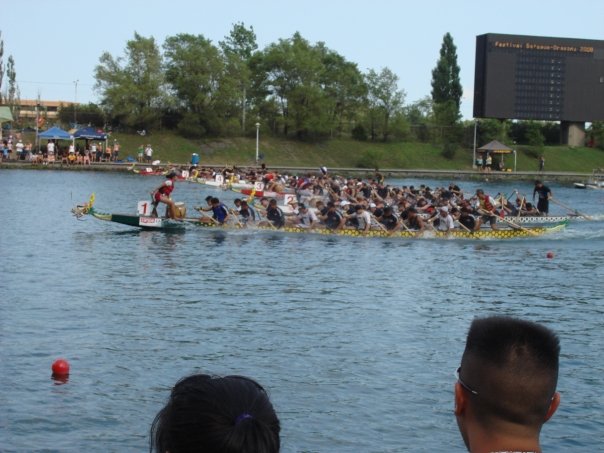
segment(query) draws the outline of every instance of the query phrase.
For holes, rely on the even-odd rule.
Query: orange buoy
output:
[[[57,359],[52,365],[51,369],[52,367],[53,376],[65,376],[69,375],[70,366],[67,360],[63,359]]]

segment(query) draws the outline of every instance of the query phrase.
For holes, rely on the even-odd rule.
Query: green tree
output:
[[[355,121],[359,109],[363,104],[367,95],[367,88],[362,74],[355,63],[348,62],[345,58],[336,52],[327,48],[322,42],[315,47],[321,55],[322,69],[319,80],[328,110],[330,119],[330,136],[341,136],[345,129],[350,129],[350,125]]]
[[[177,96],[184,114],[179,129],[186,135],[192,137],[200,137],[208,134],[218,135],[223,131],[225,119],[234,114],[234,108],[236,104],[234,90],[228,88],[228,83],[235,80],[225,77],[225,64],[218,48],[202,35],[180,34],[166,39],[164,45],[165,67],[166,80]]]
[[[592,144],[596,146],[600,149],[604,150],[604,122],[593,122],[591,126],[588,131],[589,133],[588,145],[592,145]]]
[[[114,120],[127,127],[135,129],[150,129],[158,126],[161,109],[165,95],[163,84],[162,59],[158,48],[153,37],[145,38],[135,32],[133,39],[127,42],[124,56],[115,58],[107,52],[102,54],[95,69],[96,88],[101,94],[101,103],[107,110]]]
[[[483,119],[479,121],[477,129],[477,142],[479,142],[479,146],[483,145],[493,140],[497,140],[503,143],[507,142],[509,139],[507,132],[507,122],[496,119]]]
[[[16,81],[16,74],[14,58],[10,55],[7,61],[6,73],[8,81],[8,84],[6,98],[6,102],[10,109],[14,120],[18,121],[19,115],[20,93],[19,88]]]
[[[91,124],[100,125],[105,123],[105,114],[99,106],[93,103],[86,104],[81,104],[77,106],[77,114],[78,122],[82,124]],[[74,103],[66,106],[61,105],[58,112],[59,121],[64,124],[69,124],[73,122],[74,114]]]
[[[446,33],[443,38],[443,42],[440,51],[440,56],[435,67],[432,72],[432,84],[433,118],[433,138],[436,142],[449,143],[461,143],[463,136],[463,129],[459,122],[461,118],[460,109],[461,99],[463,92],[459,78],[460,69],[457,63],[456,47],[450,34]]]
[[[436,66],[432,72],[432,91],[431,93],[434,104],[444,104],[452,102],[456,109],[457,117],[459,120],[460,116],[459,111],[463,92],[459,77],[460,67],[458,66],[457,59],[456,47],[450,34],[446,33],[443,38],[443,42],[440,51],[440,56]]]
[[[323,70],[322,52],[313,46],[298,33],[295,33],[292,38],[279,40],[279,42],[271,44],[252,58],[251,65],[254,78],[254,93],[257,109],[273,111],[277,115],[267,119],[274,131],[281,131],[286,137],[292,130],[297,138],[305,138],[326,136],[331,128],[330,120],[331,116],[321,82]],[[267,109],[267,105],[277,109]]]
[[[540,148],[543,147],[545,140],[541,128],[541,123],[534,121],[528,121],[526,124],[526,128],[525,135],[527,143],[532,146]]]
[[[403,90],[398,90],[398,76],[387,68],[383,68],[379,74],[374,70],[370,69],[365,77],[368,93],[368,108],[370,124],[370,135],[372,140],[376,140],[379,130],[384,141],[387,141],[391,133],[390,126],[390,121],[393,116],[402,111],[402,108],[406,94]]]
[[[250,87],[251,79],[251,70],[249,66],[250,60],[253,54],[258,48],[256,41],[256,35],[252,27],[246,28],[244,23],[240,22],[233,25],[231,32],[224,40],[219,42],[220,47],[225,57],[226,61],[228,77],[234,80],[240,93],[241,123],[241,131],[245,133],[246,127],[246,115],[248,108],[248,102],[247,95]]]
[[[433,105],[431,97],[427,96],[404,108],[404,113],[414,138],[422,142],[428,142],[430,139],[430,124],[433,113]]]

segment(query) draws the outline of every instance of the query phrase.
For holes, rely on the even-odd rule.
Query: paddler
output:
[[[331,201],[327,203],[327,209],[323,212],[326,212],[318,218],[325,224],[326,228],[334,230],[343,228],[345,222],[345,218],[337,209],[334,203]]]
[[[249,206],[247,200],[241,200],[239,206],[238,213],[242,223],[245,225],[253,223],[256,221],[256,214],[254,210]]]
[[[471,231],[475,231],[478,227],[478,223],[475,218],[471,213],[470,209],[464,206],[460,210],[460,214],[458,220],[459,223]]]
[[[387,230],[392,231],[399,229],[400,225],[400,220],[394,213],[392,207],[386,206],[383,210],[383,214],[380,216],[376,216],[378,221],[384,226]]]
[[[157,209],[158,203],[163,203],[167,205],[167,216],[172,219],[176,218],[176,207],[174,202],[170,196],[174,189],[174,181],[176,176],[176,172],[171,172],[166,175],[166,180],[157,188],[151,192],[153,199],[153,207],[151,215],[154,217],[158,216]]]
[[[225,222],[229,217],[229,213],[228,208],[215,197],[211,199],[211,209],[213,213],[212,217],[216,223],[221,225],[225,223]]]
[[[228,209],[218,198],[214,197],[209,197],[208,204],[209,204],[209,208],[195,208],[199,211],[205,212],[212,211],[213,213],[211,221],[219,225],[223,225],[229,217],[229,213]],[[203,223],[209,223],[205,220],[210,220],[209,218],[204,216],[199,220]]]
[[[298,212],[295,218],[295,224],[300,227],[305,228],[311,228],[316,227],[319,221],[314,211],[310,210],[305,204],[301,203],[298,208]]]
[[[476,190],[477,205],[477,209],[482,216],[479,220],[479,226],[484,223],[488,221],[492,230],[496,230],[496,220],[497,214],[495,210],[495,202],[493,198],[486,194],[484,192],[481,188]]]
[[[411,207],[407,209],[407,215],[406,224],[408,228],[412,230],[423,231],[425,228],[425,224],[422,218],[418,216],[417,211],[415,207]]]
[[[266,212],[266,216],[267,220],[271,223],[273,227],[282,228],[285,224],[285,217],[282,210],[278,207],[276,199],[270,199]]]
[[[369,232],[371,225],[371,215],[365,208],[362,204],[356,204],[354,213],[346,216],[348,218],[353,218],[357,220],[357,224],[356,229],[365,233]]]
[[[448,206],[442,206],[438,208],[438,222],[436,226],[436,230],[443,232],[447,232],[454,229],[454,224],[453,219],[449,213],[449,209]]]

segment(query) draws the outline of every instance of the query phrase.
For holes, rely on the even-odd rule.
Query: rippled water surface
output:
[[[269,390],[282,422],[283,452],[334,452],[465,451],[452,412],[453,372],[458,365],[470,321],[476,316],[499,314],[520,316],[549,325],[560,334],[562,348],[560,383],[562,406],[542,432],[543,446],[548,451],[601,451],[604,434],[604,296],[604,222],[573,222],[564,233],[548,237],[508,241],[414,240],[339,238],[247,232],[214,232],[194,228],[178,233],[148,232],[92,219],[77,221],[68,211],[95,191],[98,209],[109,212],[131,212],[162,179],[121,174],[0,170],[1,233],[0,316],[0,450],[12,452],[35,451],[141,452],[147,448],[149,425],[167,398],[171,386],[182,376],[195,372],[251,375]],[[582,191],[551,183],[555,197],[588,213],[604,214],[604,191]],[[236,195],[181,182],[174,195],[191,209],[210,193],[231,201]],[[60,386],[50,379],[50,365],[57,357],[67,357],[72,367],[68,383]],[[533,190],[527,183],[481,185],[490,193]],[[473,191],[478,184],[461,182],[462,188]],[[437,181],[404,181],[436,185]],[[554,204],[553,213],[565,212]]]

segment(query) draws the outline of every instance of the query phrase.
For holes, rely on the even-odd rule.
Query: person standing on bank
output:
[[[539,172],[543,172],[544,170],[544,168],[545,160],[543,155],[541,155],[539,159]]]
[[[538,200],[537,207],[538,211],[544,215],[547,215],[549,211],[549,201],[553,195],[551,189],[543,184],[540,180],[536,180],[534,189],[533,194],[533,202],[535,199],[535,195],[538,194]]]
[[[494,316],[474,320],[470,327],[455,386],[455,413],[460,433],[469,452],[474,453],[501,452],[541,452],[540,433],[542,427],[554,414],[560,403],[560,395],[556,390],[559,368],[560,345],[556,334],[544,326],[531,322],[510,317]]]

